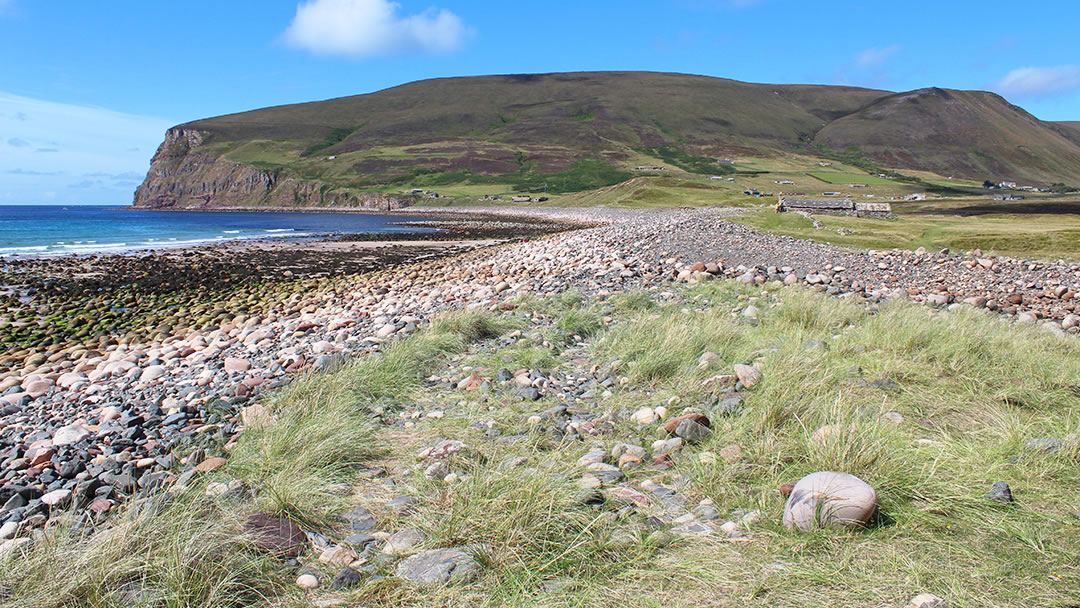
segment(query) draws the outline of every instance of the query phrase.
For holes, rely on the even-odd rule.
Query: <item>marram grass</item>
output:
[[[830,298],[802,289],[765,289],[720,282],[681,290],[668,301],[651,292],[633,292],[602,298],[521,299],[515,311],[458,313],[394,345],[383,354],[296,381],[265,402],[277,423],[247,430],[214,480],[240,479],[261,490],[253,503],[234,504],[204,497],[201,485],[179,495],[156,516],[131,510],[95,536],[72,536],[65,527],[51,527],[26,557],[10,560],[0,568],[0,584],[12,590],[11,606],[308,606],[312,598],[294,587],[295,573],[260,555],[241,532],[241,521],[254,509],[279,514],[334,536],[334,515],[359,502],[378,512],[388,531],[414,526],[425,533],[424,548],[467,546],[484,567],[472,583],[424,590],[391,578],[338,596],[347,605],[392,606],[862,606],[901,606],[921,591],[947,598],[950,606],[1067,606],[1080,604],[1080,518],[1080,444],[1067,442],[1056,452],[1033,450],[1025,441],[1080,433],[1080,343],[1034,327],[1013,325],[977,311],[936,312],[908,303],[878,304]],[[457,374],[471,366],[489,379],[500,366],[572,370],[564,350],[626,378],[590,406],[596,413],[624,413],[676,399],[671,411],[708,406],[711,397],[701,382],[742,362],[757,361],[765,375],[736,414],[712,416],[713,437],[679,456],[669,473],[633,472],[629,483],[688,474],[687,505],[708,497],[724,516],[734,509],[761,510],[761,520],[749,527],[749,543],[703,538],[660,543],[633,517],[614,508],[592,510],[579,504],[576,459],[591,446],[527,432],[527,417],[558,403],[548,396],[536,403],[497,398],[484,402],[458,391],[434,392],[422,382],[431,373]],[[867,480],[878,492],[881,515],[869,529],[804,534],[782,529],[779,486],[816,470],[843,470]],[[396,492],[419,498],[416,516],[396,518],[379,510],[381,497],[351,492],[357,466],[413,466]],[[475,451],[458,466],[464,479],[448,484],[425,480],[414,450],[439,437],[464,437]],[[374,415],[392,416],[419,402],[442,413],[411,429],[380,426]],[[597,443],[609,449],[619,441],[648,444],[661,434],[623,420]],[[467,425],[482,418],[525,439],[504,443],[483,440]],[[1005,506],[982,498],[994,481],[1009,482],[1017,502]],[[738,461],[699,457],[739,447]],[[706,350],[720,355],[707,369],[697,363]],[[750,303],[761,311],[757,322],[741,314]],[[540,592],[540,583],[567,582],[555,591]],[[517,341],[501,338],[512,327],[523,333]]]

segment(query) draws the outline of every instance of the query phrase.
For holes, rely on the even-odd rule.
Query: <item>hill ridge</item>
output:
[[[636,166],[661,162],[692,174],[722,174],[731,170],[721,159],[802,153],[827,158],[842,154],[859,156],[866,166],[927,171],[966,178],[1038,182],[1080,182],[1080,129],[1065,123],[1045,123],[993,93],[928,87],[903,93],[849,86],[762,84],[692,74],[622,71],[618,72],[564,72],[438,78],[407,83],[375,92],[298,104],[287,104],[193,121],[171,128],[134,200],[138,206],[191,206],[343,203],[364,206],[368,194],[451,184],[506,184],[516,190],[581,191],[611,185],[632,177]]]

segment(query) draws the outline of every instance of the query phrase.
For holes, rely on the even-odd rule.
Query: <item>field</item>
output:
[[[738,168],[753,166],[755,173],[734,173],[735,182],[720,181],[674,172],[667,176],[640,176],[629,181],[593,191],[549,196],[546,206],[667,207],[720,207],[741,210],[731,219],[768,232],[864,249],[925,248],[932,249],[947,247],[959,251],[980,249],[989,255],[1019,256],[1045,260],[1080,259],[1080,196],[1031,194],[1023,201],[994,201],[987,196],[934,198],[923,201],[891,201],[896,218],[888,220],[816,215],[824,229],[816,229],[811,221],[795,213],[774,214],[775,197],[760,198],[743,195],[745,187],[781,189],[772,180],[793,178],[813,160],[799,157],[783,158],[735,163]],[[473,197],[497,189],[480,186],[471,187],[449,186],[441,190],[449,198],[424,202],[429,205],[481,204]],[[894,197],[918,190],[918,186],[902,182],[890,182]],[[806,191],[818,196],[823,190],[819,184],[816,189]],[[878,200],[862,197],[855,200]],[[971,184],[959,183],[966,189]]]
[[[844,174],[820,172],[808,173],[809,176],[829,184],[845,184],[849,183],[866,184],[893,184],[894,180],[863,174]]]

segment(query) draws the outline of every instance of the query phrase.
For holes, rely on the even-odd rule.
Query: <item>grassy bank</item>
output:
[[[0,573],[11,606],[307,606],[317,599],[349,606],[901,606],[921,591],[947,598],[950,606],[1070,606],[1080,601],[1078,491],[1080,446],[1066,436],[1080,429],[1080,344],[1034,327],[1014,326],[970,309],[940,314],[901,302],[874,308],[797,289],[756,288],[719,281],[672,292],[629,292],[604,298],[519,299],[512,310],[451,315],[376,356],[295,382],[264,404],[277,420],[249,428],[229,452],[229,464],[155,509],[144,503],[96,535],[73,535],[66,529],[49,529],[25,558],[9,559]],[[346,533],[335,516],[358,504],[372,509],[383,532],[414,528],[425,534],[419,549],[470,546],[481,568],[473,581],[430,589],[395,578],[392,559],[369,561],[384,578],[343,591],[300,591],[293,583],[298,571],[258,551],[241,531],[244,518],[254,511],[283,516],[336,540]],[[638,407],[670,404],[669,416],[697,409],[712,418],[712,436],[673,455],[671,469],[628,467],[620,484],[650,498],[636,507],[608,493],[602,505],[582,505],[578,459],[591,448],[627,443],[644,446],[665,435],[658,424],[640,424],[629,418]],[[868,529],[798,533],[782,528],[780,485],[819,470],[846,471],[868,481],[878,492],[880,515]],[[494,378],[501,369],[535,368],[554,378],[599,377],[597,369],[610,370],[615,380],[578,405],[599,432],[578,441],[552,429],[544,412],[561,402],[550,394],[531,402]],[[672,535],[644,481],[675,488],[690,512],[708,498],[723,520],[744,521],[741,540],[714,534],[691,539]],[[733,413],[721,414],[703,381],[739,363],[757,361],[765,376]],[[462,439],[469,447],[454,462],[455,481],[429,480],[416,451],[441,438]],[[253,496],[207,497],[207,483],[233,481],[255,490]],[[995,480],[1010,483],[1016,501],[1003,505],[983,498]],[[416,498],[410,515],[386,508],[385,501],[400,494]],[[456,388],[457,381],[474,373],[491,384],[471,392]],[[334,574],[309,553],[300,560]],[[699,363],[705,351],[718,355],[708,366]],[[835,428],[822,439],[813,436],[823,425]]]

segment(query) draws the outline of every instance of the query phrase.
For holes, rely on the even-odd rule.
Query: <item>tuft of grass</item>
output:
[[[0,570],[1,583],[11,589],[16,602],[3,605],[51,608],[82,606],[107,607],[134,606],[177,606],[238,608],[262,604],[286,591],[279,564],[258,551],[242,530],[242,521],[233,509],[186,492],[162,509],[130,510],[104,530],[91,534],[76,532],[69,522],[49,529],[24,556],[13,556]]]

